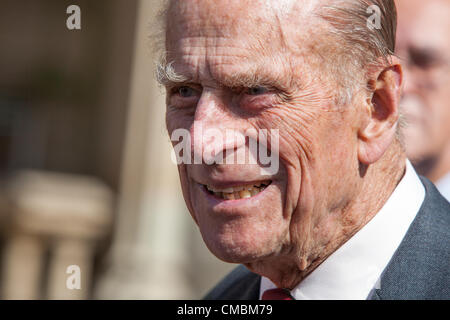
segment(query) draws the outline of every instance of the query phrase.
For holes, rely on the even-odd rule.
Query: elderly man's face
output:
[[[397,38],[397,53],[406,63],[404,68],[406,81],[404,90],[403,107],[409,125],[404,132],[406,140],[407,151],[410,158],[415,161],[426,160],[436,157],[448,142],[450,137],[450,3],[445,0],[431,0],[426,1],[416,0],[401,0],[397,2],[399,16]]]
[[[168,53],[167,61],[173,62],[175,72],[189,80],[167,84],[167,111],[166,118],[169,134],[180,128],[190,130],[194,136],[194,123],[202,126],[203,131],[213,128],[223,132],[228,129],[244,132],[249,129],[279,129],[279,171],[269,177],[261,175],[260,165],[244,164],[179,164],[183,194],[191,214],[199,226],[205,243],[214,254],[225,261],[244,263],[271,256],[296,247],[311,251],[324,246],[336,233],[332,226],[337,217],[330,213],[354,196],[356,189],[353,179],[358,179],[357,132],[358,113],[350,106],[343,108],[336,107],[333,96],[336,89],[321,68],[322,63],[317,52],[324,43],[318,35],[321,26],[311,20],[310,13],[312,1],[293,1],[302,8],[288,13],[268,7],[260,2],[240,0],[228,1],[174,0],[170,9],[166,45]],[[265,188],[255,188],[253,197],[232,200],[222,199],[223,194],[213,195],[206,187],[220,191],[230,187],[257,186],[261,183],[270,184]],[[222,150],[234,149],[236,145],[223,141]],[[193,136],[192,140],[207,145],[211,140],[201,140]],[[345,217],[349,223],[353,217]]]

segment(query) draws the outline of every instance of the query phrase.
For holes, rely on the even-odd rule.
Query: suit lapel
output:
[[[374,300],[393,299],[439,299],[449,295],[448,282],[448,261],[449,257],[448,242],[449,206],[430,181],[425,178],[421,177],[426,190],[426,195],[423,203],[418,213],[407,232],[405,236],[382,275],[379,289],[375,289],[370,299]],[[447,244],[445,239],[447,235]]]

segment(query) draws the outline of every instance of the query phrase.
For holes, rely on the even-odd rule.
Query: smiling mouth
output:
[[[238,186],[231,187],[222,189],[215,188],[207,185],[202,185],[208,193],[217,197],[221,199],[230,200],[235,200],[249,198],[253,197],[261,192],[270,185],[272,181],[264,181],[253,184]]]

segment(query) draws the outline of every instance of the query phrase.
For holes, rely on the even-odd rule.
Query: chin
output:
[[[191,173],[196,178],[186,179],[189,183],[185,183],[185,199],[191,209],[191,214],[199,227],[203,240],[210,251],[221,260],[232,263],[249,263],[271,255],[280,247],[289,231],[289,220],[284,218],[283,212],[284,196],[286,188],[285,180],[278,177],[261,177],[242,170],[235,174],[220,172],[213,175]]]
[[[209,250],[220,260],[230,263],[240,263],[238,264],[248,263],[263,259],[278,252],[285,237],[285,232],[276,232],[276,229],[262,228],[270,231],[266,232],[253,226],[243,227],[238,227],[225,224],[217,228],[205,228],[204,230],[200,224],[200,230],[204,241]]]

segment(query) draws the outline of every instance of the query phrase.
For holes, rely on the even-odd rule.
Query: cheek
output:
[[[178,169],[180,182],[183,196],[184,199],[187,207],[192,217],[197,224],[198,224],[198,218],[196,217],[191,199],[192,199],[191,192],[192,194],[191,185],[189,182],[186,165],[180,164],[182,165],[178,165]]]
[[[177,109],[168,107],[166,113],[165,120],[166,118],[166,125],[169,135],[176,129],[184,129],[189,130],[194,121],[195,109]]]
[[[269,109],[263,114],[257,125],[260,128],[276,129],[279,130],[280,144],[280,156],[285,157],[287,161],[292,157],[298,157],[303,153],[310,153],[314,134],[314,128],[313,124],[316,119],[315,115],[309,114],[305,111],[301,112],[294,107],[290,108],[289,106],[287,107]]]
[[[450,89],[446,88],[441,90],[440,94],[437,94],[431,97],[430,106],[430,114],[432,112],[435,123],[439,123],[447,125],[450,121],[450,107],[449,103],[450,99]]]
[[[280,157],[287,167],[294,170],[287,170],[293,173],[303,168],[303,170],[314,167],[315,163],[322,160],[334,150],[332,144],[329,140],[330,137],[336,136],[337,132],[330,127],[337,123],[337,127],[341,127],[343,122],[339,113],[331,112],[325,107],[315,104],[307,106],[299,105],[295,106],[289,105],[285,107],[274,109],[268,112],[266,120],[274,128],[279,129],[280,143]]]
[[[300,110],[296,112],[285,113],[278,117],[278,126],[280,130],[280,159],[286,166],[290,184],[288,193],[293,196],[294,201],[298,195],[300,184],[306,184],[301,188],[308,193],[317,193],[328,188],[330,184],[335,188],[339,179],[339,172],[348,169],[357,170],[356,128],[352,127],[352,119],[350,114],[317,107],[315,111]],[[290,194],[294,190],[297,194]],[[314,190],[304,190],[306,188]]]
[[[309,195],[311,191],[311,180],[307,178],[312,176],[318,152],[319,143],[321,136],[321,125],[317,115],[311,112],[309,113],[296,107],[281,107],[268,110],[262,114],[256,126],[260,128],[279,129],[279,149],[280,165],[283,169],[279,178],[284,182],[283,199],[284,206],[283,211],[283,219],[290,220],[293,213],[300,205],[301,188],[306,188]],[[303,200],[312,201],[312,198],[308,196]],[[303,204],[302,208],[311,207],[311,205]]]

